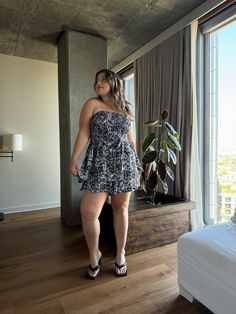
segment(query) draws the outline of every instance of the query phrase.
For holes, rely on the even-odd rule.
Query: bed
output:
[[[202,229],[184,234],[178,240],[178,278],[180,294],[192,303],[194,298],[199,301],[214,313],[219,314],[236,314],[236,222],[231,221],[226,223],[209,226]]]

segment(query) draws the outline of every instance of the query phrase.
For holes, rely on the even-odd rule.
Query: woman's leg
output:
[[[125,261],[125,247],[127,238],[128,226],[128,209],[131,192],[126,192],[128,193],[124,193],[116,194],[111,196],[111,203],[113,210],[114,224],[114,228],[116,239],[117,249],[116,260],[116,264],[121,265],[126,262]],[[127,267],[124,267],[120,269],[118,267],[116,270],[117,275],[125,273],[127,271]]]
[[[84,233],[89,251],[90,257],[90,263],[93,268],[98,265],[98,262],[101,256],[101,253],[99,249],[99,244],[100,226],[99,219],[98,219],[105,201],[108,193],[102,192],[84,192],[82,198],[81,202],[80,209],[82,220],[82,224]],[[99,270],[94,271],[94,272],[89,269],[89,275],[95,277]]]

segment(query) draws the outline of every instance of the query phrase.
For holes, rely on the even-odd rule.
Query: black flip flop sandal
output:
[[[93,272],[97,271],[98,270],[97,274],[95,275],[97,276],[92,276],[88,273],[86,274],[86,278],[90,280],[94,280],[97,279],[97,278],[100,274],[100,266],[99,264],[93,268],[90,264],[89,267],[89,269]]]
[[[121,265],[118,265],[115,261],[115,267],[119,269],[123,269],[121,268],[126,267],[126,272],[122,273],[119,273],[119,275],[116,271],[115,273],[117,277],[124,277],[128,275],[127,268],[127,263],[126,262]]]
[[[98,262],[98,265],[93,268],[90,263],[89,268],[92,272],[98,271],[96,270],[99,270],[97,274],[95,275],[97,276],[92,276],[88,273],[86,274],[86,278],[90,280],[94,280],[97,279],[97,278],[100,274],[100,268],[102,257],[103,256],[101,256]]]

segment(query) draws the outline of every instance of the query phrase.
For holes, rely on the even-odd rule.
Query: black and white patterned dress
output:
[[[82,186],[81,190],[95,192],[106,192],[110,195],[132,191],[138,188],[142,167],[134,149],[128,139],[128,133],[131,127],[130,122],[127,116],[120,113],[105,111],[99,111],[91,118],[90,135],[90,141],[86,153],[78,178]]]

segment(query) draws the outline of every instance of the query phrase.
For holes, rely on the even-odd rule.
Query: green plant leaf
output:
[[[169,162],[170,161],[169,158],[168,147],[165,141],[164,145],[165,143],[164,150],[164,158],[165,162]]]
[[[171,133],[172,134],[175,136],[175,134],[179,134],[177,132],[171,124],[167,122],[165,122],[167,128]]]
[[[163,121],[166,121],[168,118],[169,114],[167,110],[165,110],[161,113],[161,117]]]
[[[150,126],[154,126],[159,127],[160,125],[160,121],[158,120],[150,120],[152,121],[148,121],[144,123],[145,125]]]
[[[153,171],[150,176],[148,180],[148,184],[150,189],[153,190],[154,190],[156,186],[158,181],[157,180],[157,175],[156,171]]]
[[[150,145],[148,149],[148,151],[152,151],[156,149],[151,145]]]
[[[164,180],[166,176],[166,165],[162,160],[158,160],[158,173],[162,181],[163,180]]]
[[[142,160],[144,164],[148,164],[152,162],[156,159],[157,155],[156,151],[155,150],[153,151],[147,152],[144,156]]]
[[[170,133],[168,133],[168,142],[169,142],[171,146],[180,151],[181,151],[181,147],[179,142],[178,141],[175,136],[174,136]]]
[[[147,152],[146,151],[153,142],[155,138],[155,133],[152,133],[148,135],[145,139],[142,145],[142,148],[143,152]]]
[[[179,133],[175,132],[177,133],[173,134],[176,139],[178,140],[179,138]]]
[[[166,181],[164,180],[160,180],[162,188],[164,192],[164,194],[167,194],[168,192],[168,185]]]
[[[177,162],[177,158],[176,155],[173,150],[172,150],[169,148],[167,148],[168,154],[168,161],[169,163],[171,159],[173,163],[175,166]]]
[[[173,172],[170,167],[166,165],[166,172],[170,178],[174,181],[175,177],[174,173]]]
[[[144,177],[146,181],[149,177],[151,172],[152,169],[153,171],[153,163],[148,163],[150,164],[146,164],[145,169],[145,174]]]

